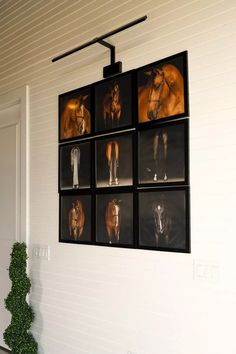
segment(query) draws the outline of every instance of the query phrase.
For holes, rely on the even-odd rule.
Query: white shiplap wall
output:
[[[0,0],[0,95],[26,84],[30,85],[30,244],[49,244],[51,248],[51,261],[31,261],[30,268],[33,285],[31,301],[36,311],[36,320],[33,326],[34,333],[40,344],[40,353],[49,354],[167,354],[235,354],[234,326],[236,314],[235,210],[236,204],[235,182],[236,174],[235,162],[236,70],[236,4],[234,0],[91,0]],[[187,49],[189,53],[191,130],[191,199],[192,255],[187,255],[146,251],[58,244],[57,143],[57,94],[94,82],[102,78],[102,67],[108,64],[108,55],[105,49],[96,45],[52,65],[51,58],[80,44],[137,18],[148,14],[148,21],[111,38],[111,43],[117,45],[117,59],[123,61],[125,71],[134,68]],[[199,260],[204,263],[211,261],[219,266],[219,279],[212,282],[193,280],[193,263]]]

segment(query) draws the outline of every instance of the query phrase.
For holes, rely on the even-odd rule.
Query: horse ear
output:
[[[162,69],[163,68],[156,68],[154,69],[153,70],[154,75],[155,74],[162,75],[163,77],[164,73]]]
[[[147,71],[144,73],[144,74],[148,76],[151,76],[153,73],[153,71],[151,70]]]
[[[88,95],[86,95],[82,97],[83,103],[88,97]]]

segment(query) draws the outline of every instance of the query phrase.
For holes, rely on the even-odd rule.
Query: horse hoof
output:
[[[154,174],[154,176],[153,180],[156,181],[157,181],[158,177],[157,179],[157,174]]]
[[[165,182],[168,178],[166,173],[164,176],[164,180]]]

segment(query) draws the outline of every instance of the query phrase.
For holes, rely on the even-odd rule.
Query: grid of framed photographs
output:
[[[183,52],[148,65],[67,93],[59,95],[59,169],[58,188],[60,196],[59,221],[59,242],[81,243],[114,247],[125,247],[167,251],[190,252],[189,179],[189,119],[187,52]]]

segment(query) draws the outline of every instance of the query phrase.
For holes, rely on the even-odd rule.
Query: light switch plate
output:
[[[50,246],[46,245],[35,245],[34,244],[32,254],[33,252],[33,258],[35,259],[46,260],[50,260]]]

